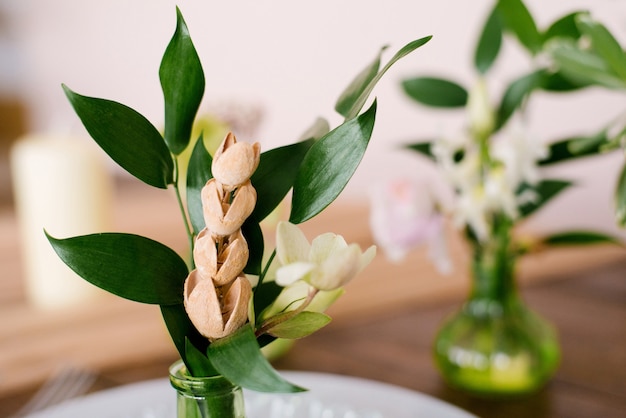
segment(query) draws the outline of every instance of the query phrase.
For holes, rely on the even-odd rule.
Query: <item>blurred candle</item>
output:
[[[44,234],[44,229],[54,237],[63,238],[109,230],[111,222],[111,183],[101,152],[92,143],[72,138],[60,138],[34,135],[17,140],[11,151],[11,168],[17,217],[19,222],[23,266],[26,294],[29,301],[38,308],[55,308],[82,303],[99,295],[102,291],[80,278],[59,259]]]

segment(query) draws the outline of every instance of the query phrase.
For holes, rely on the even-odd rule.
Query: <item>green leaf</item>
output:
[[[212,158],[204,146],[203,135],[201,134],[193,149],[190,159],[187,173],[186,192],[187,207],[191,223],[196,234],[198,234],[205,226],[201,197],[201,191],[207,181],[213,177],[211,172]]]
[[[203,96],[205,85],[204,73],[198,56],[193,44],[186,24],[180,11],[177,6],[177,24],[175,32],[163,56],[159,71],[159,76],[164,96],[165,106],[165,140],[173,154],[180,154],[189,144],[194,119]]]
[[[561,17],[551,24],[542,36],[544,44],[554,38],[568,38],[574,40],[580,39],[581,33],[576,22],[576,18],[580,15],[587,12],[577,11]]]
[[[205,354],[207,346],[208,345],[204,344],[205,352],[200,351],[187,337],[185,343],[186,362],[185,363],[190,374],[195,377],[206,377],[219,375],[219,373],[212,364]],[[191,365],[191,368],[188,366]]]
[[[361,92],[352,105],[349,110],[342,113],[346,120],[350,120],[357,116],[365,104],[366,101],[376,85],[387,71],[399,60],[425,44],[433,37],[431,36],[427,36],[411,42],[406,45],[399,50],[382,69],[380,72],[365,85],[358,88]],[[355,85],[353,88],[357,88]]]
[[[335,110],[344,117],[347,117],[351,112],[354,105],[378,73],[382,54],[387,48],[387,46],[383,46],[380,50],[375,59],[358,74],[343,92],[337,100],[335,106]]]
[[[411,79],[403,80],[402,86],[406,94],[411,98],[425,105],[436,107],[445,107],[449,108],[462,107],[467,104],[468,97],[468,93],[466,89],[457,83],[452,81],[434,77],[417,77]]]
[[[188,273],[187,265],[174,251],[159,242],[137,235],[117,233],[104,233],[80,236],[64,239],[57,239],[45,233],[60,259],[85,280],[111,293],[127,299],[148,304],[171,305],[182,303],[183,297],[183,285]]]
[[[329,133],[314,144],[306,155],[296,177],[293,189],[292,206],[290,216],[290,222],[297,224],[305,221],[317,215],[336,199],[345,187],[357,168],[365,152],[373,131],[376,112],[376,100],[366,112],[356,118],[344,123]]]
[[[434,155],[432,152],[433,142],[435,141],[428,141],[426,142],[422,142],[410,144],[405,146],[406,148],[410,150],[415,151],[433,160],[435,159]]]
[[[588,87],[591,83],[586,83],[581,81],[575,82],[571,79],[558,72],[554,73],[547,73],[542,84],[541,88],[546,91],[553,92],[569,92],[583,88]]]
[[[260,276],[262,265],[262,261],[264,253],[264,242],[263,233],[258,222],[251,217],[249,217],[242,226],[241,230],[244,237],[248,244],[249,250],[249,255],[248,262],[244,270],[245,273]]]
[[[538,165],[547,165],[571,160],[577,158],[598,154],[601,150],[602,146],[607,143],[608,139],[605,129],[594,135],[569,138],[555,142],[550,144],[548,157],[539,161]]]
[[[527,48],[533,55],[540,51],[542,44],[542,37],[538,30],[535,22],[529,11],[521,0],[499,0],[497,6],[498,11],[500,12],[504,23],[504,28],[512,32],[523,46]]]
[[[626,165],[624,165],[620,173],[617,184],[615,196],[616,220],[619,226],[624,227],[626,224]]]
[[[317,312],[303,311],[279,324],[269,329],[268,333],[273,336],[278,338],[293,339],[297,339],[305,337],[315,332],[330,323],[331,319],[328,315]],[[291,312],[287,312],[281,315],[291,315]]]
[[[273,281],[262,281],[254,290],[254,300],[253,298],[255,316],[258,318],[262,318],[262,312],[274,302],[284,288]]]
[[[319,139],[325,135],[330,131],[330,127],[328,122],[325,118],[318,117],[309,128],[308,128],[300,135],[299,141],[304,141],[312,139],[315,140]]]
[[[497,121],[496,125],[498,129],[504,126],[513,113],[521,106],[532,91],[542,86],[545,80],[546,75],[545,70],[539,70],[523,76],[522,76],[511,83],[507,88],[502,98],[497,115]]]
[[[541,244],[557,246],[558,245],[579,245],[602,244],[610,243],[613,244],[622,244],[618,238],[605,234],[592,231],[569,231],[550,235],[541,240]]]
[[[168,185],[173,183],[173,161],[165,142],[156,128],[138,112],[122,104],[113,101],[79,95],[63,85],[65,93],[89,134],[108,155],[123,168],[135,177],[152,186],[165,189]]]
[[[552,57],[559,68],[559,72],[573,82],[579,84],[594,84],[611,89],[622,89],[626,88],[626,81],[620,78],[608,67],[606,62],[596,54],[592,52],[580,50],[574,45],[568,42],[559,42],[551,44],[549,49]]]
[[[213,365],[220,374],[233,383],[245,388],[261,392],[283,392],[288,393],[305,391],[305,389],[292,384],[279,375],[262,354],[251,326],[248,324],[226,337],[215,341],[210,344],[207,351],[207,355]]]
[[[301,164],[306,154],[314,143],[312,139],[269,150],[261,154],[259,166],[252,176],[251,181],[257,193],[258,199],[252,216],[258,223],[271,213],[283,200],[292,187]]]
[[[538,197],[536,201],[528,203],[520,207],[520,214],[522,218],[527,217],[543,206],[568,187],[572,185],[572,183],[568,181],[556,180],[544,180],[534,187],[534,191],[536,192]]]
[[[479,73],[484,74],[489,70],[495,61],[500,51],[502,39],[502,24],[500,15],[496,6],[492,11],[488,17],[480,35],[474,55],[474,64]]]
[[[607,65],[620,79],[626,83],[626,53],[607,28],[598,22],[592,20],[587,14],[578,16],[576,22],[581,31],[591,39],[593,50],[605,61]]]
[[[197,363],[203,360],[197,360],[192,354],[188,360],[188,350],[187,346],[190,342],[203,354],[208,346],[208,340],[200,334],[190,320],[182,303],[174,305],[161,305],[160,307],[162,316],[175,346],[187,368],[193,376],[200,376],[194,372],[204,370],[205,366],[201,364],[196,366]]]

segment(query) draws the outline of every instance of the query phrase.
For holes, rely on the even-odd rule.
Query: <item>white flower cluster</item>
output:
[[[494,214],[502,213],[514,221],[519,217],[519,206],[536,198],[529,188],[524,193],[522,185],[536,185],[540,178],[537,166],[537,161],[547,156],[548,148],[524,131],[522,122],[514,117],[505,131],[497,135],[491,135],[488,123],[492,118],[484,115],[493,113],[486,100],[470,99],[470,103],[473,107],[469,113],[470,135],[458,137],[453,140],[443,139],[436,142],[433,147],[433,154],[440,169],[457,194],[457,202],[454,212],[455,223],[459,226],[468,225],[479,240],[486,240],[490,233],[491,220]],[[484,95],[484,90],[480,85],[472,93],[476,95]],[[483,109],[476,109],[477,103],[484,103]]]

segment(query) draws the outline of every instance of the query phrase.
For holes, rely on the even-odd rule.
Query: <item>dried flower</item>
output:
[[[214,176],[202,189],[201,196],[206,227],[197,236],[193,253],[196,269],[192,271],[185,282],[184,295],[185,308],[191,321],[201,334],[212,340],[227,336],[245,324],[248,318],[248,307],[251,296],[251,285],[243,272],[249,258],[249,250],[240,228],[252,212],[256,203],[256,192],[249,180],[259,163],[259,144],[238,143],[233,134],[229,133],[222,142],[214,158],[212,169]]]

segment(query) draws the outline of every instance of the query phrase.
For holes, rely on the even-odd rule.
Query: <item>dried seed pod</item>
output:
[[[221,286],[227,284],[236,278],[243,270],[248,262],[249,252],[247,243],[240,230],[221,240],[222,242],[218,244],[207,228],[201,231],[196,239],[193,256],[199,274],[204,278],[212,278],[216,286]],[[218,257],[218,245],[222,247]]]
[[[224,191],[219,185],[216,179],[211,179],[203,188],[201,192],[201,198],[203,206],[203,211],[206,227],[213,233],[222,236],[230,235],[240,228],[253,211],[256,204],[256,191],[251,184],[249,180],[237,188],[230,203],[224,202],[225,196]]]
[[[248,180],[252,175],[258,166],[260,159],[260,143],[251,144],[243,142],[237,142],[235,136],[230,132],[222,142],[216,152],[212,164],[212,173],[215,179],[228,189],[232,189]]]
[[[239,276],[226,288],[216,288],[212,279],[202,278],[195,269],[190,274],[185,282],[184,289],[184,305],[190,320],[201,334],[211,340],[222,338],[230,334],[242,326],[247,320],[248,303],[252,292],[250,283],[245,276]]]

